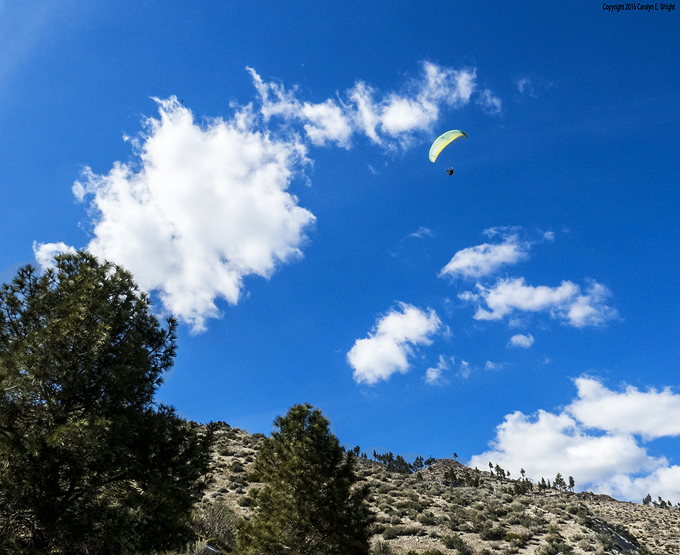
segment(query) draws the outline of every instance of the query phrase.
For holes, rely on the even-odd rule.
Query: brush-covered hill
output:
[[[558,553],[571,554],[665,554],[680,553],[680,509],[675,507],[666,509],[619,501],[604,495],[551,490],[521,492],[523,483],[515,480],[501,479],[489,472],[468,468],[454,460],[438,459],[427,467],[412,474],[391,472],[380,462],[357,458],[357,474],[371,488],[370,505],[377,517],[372,544],[375,555],[454,554],[462,555],[513,554],[553,555]],[[206,537],[222,536],[222,541],[212,542],[226,552],[230,543],[231,529],[236,519],[251,517],[260,484],[249,479],[258,451],[265,436],[261,434],[250,434],[222,423],[217,425],[211,472],[214,480],[197,509]]]

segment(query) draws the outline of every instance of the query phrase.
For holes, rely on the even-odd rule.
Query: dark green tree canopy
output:
[[[154,405],[153,396],[165,371],[172,366],[176,348],[176,322],[170,319],[165,330],[150,311],[150,301],[124,269],[108,263],[100,264],[91,254],[81,253],[57,256],[56,267],[41,275],[30,266],[21,269],[12,283],[0,289],[0,546],[57,553],[126,553],[174,543],[186,528],[192,504],[205,487],[203,475],[207,470],[211,433],[203,434],[175,416],[172,408]]]
[[[257,497],[258,508],[253,519],[241,525],[237,538],[239,553],[245,555],[265,554],[272,555],[365,555],[369,553],[369,529],[374,518],[367,505],[368,486],[358,487],[354,468],[355,460],[352,452],[345,454],[337,439],[329,430],[329,424],[320,411],[306,404],[293,406],[284,417],[278,416],[274,422],[276,429],[261,447],[255,466],[255,476],[264,484]]]

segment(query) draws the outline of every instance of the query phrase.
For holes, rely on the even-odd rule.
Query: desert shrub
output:
[[[241,473],[245,472],[245,469],[240,461],[234,461],[231,466],[231,469],[233,473]]]
[[[584,526],[591,529],[593,525],[593,521],[587,509],[584,505],[578,508],[577,514],[578,522],[581,526]]]
[[[610,550],[613,544],[612,539],[607,536],[603,534],[597,534],[596,538],[598,542],[605,551],[606,551]]]
[[[424,525],[434,525],[436,522],[434,515],[429,511],[424,512],[424,513],[417,517],[418,522],[419,522]]]
[[[371,555],[392,555],[393,552],[390,547],[388,543],[379,541],[371,550]]]
[[[578,547],[584,551],[587,552],[593,551],[593,548],[591,542],[587,539],[583,538],[585,539],[581,539],[578,543]]]
[[[371,525],[370,531],[371,535],[378,534],[382,534],[387,527],[384,523],[378,522],[376,522]]]
[[[473,555],[473,550],[463,539],[456,535],[447,535],[449,536],[444,536],[441,540],[444,545],[447,549],[456,549],[459,555]]]
[[[448,527],[453,531],[458,531],[461,523],[461,519],[458,516],[454,515],[452,516],[451,516],[448,522]]]
[[[494,541],[503,539],[506,535],[506,531],[502,526],[494,527],[486,526],[479,531],[479,536],[484,540],[490,541]]]
[[[232,509],[220,500],[213,503],[203,504],[196,509],[193,514],[192,529],[199,537],[208,538],[216,545],[221,548],[231,548],[234,543],[234,528],[237,517]]]
[[[513,543],[517,545],[522,546],[526,543],[526,538],[523,536],[513,532],[508,532],[503,538],[504,541]]]
[[[383,531],[382,535],[385,540],[389,540],[394,539],[398,536],[397,529],[394,527],[388,527]]]
[[[401,524],[401,519],[399,516],[395,515],[390,518],[390,523],[394,525]]]

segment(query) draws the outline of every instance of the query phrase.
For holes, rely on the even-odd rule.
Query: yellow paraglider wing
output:
[[[445,147],[455,140],[461,137],[468,138],[465,132],[458,130],[452,130],[443,134],[436,139],[435,140],[432,145],[429,152],[429,160],[434,163],[437,157]]]

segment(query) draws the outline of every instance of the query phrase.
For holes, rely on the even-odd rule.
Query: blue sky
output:
[[[374,448],[439,457],[458,456],[483,469],[491,461],[518,475],[521,467],[533,478],[574,475],[577,486],[639,501],[647,493],[680,502],[679,265],[680,73],[675,59],[680,30],[678,11],[607,11],[601,3],[525,2],[504,3],[251,1],[235,2],[0,0],[0,120],[3,156],[0,165],[0,269],[37,259],[45,267],[56,252],[81,248],[125,266],[152,295],[158,313],[178,316],[181,322],[176,366],[157,396],[195,421],[223,420],[254,432],[270,432],[272,420],[295,403],[308,402],[324,410],[340,440],[370,453]],[[449,129],[463,129],[470,137],[451,144],[433,164],[427,159],[430,142]]]

